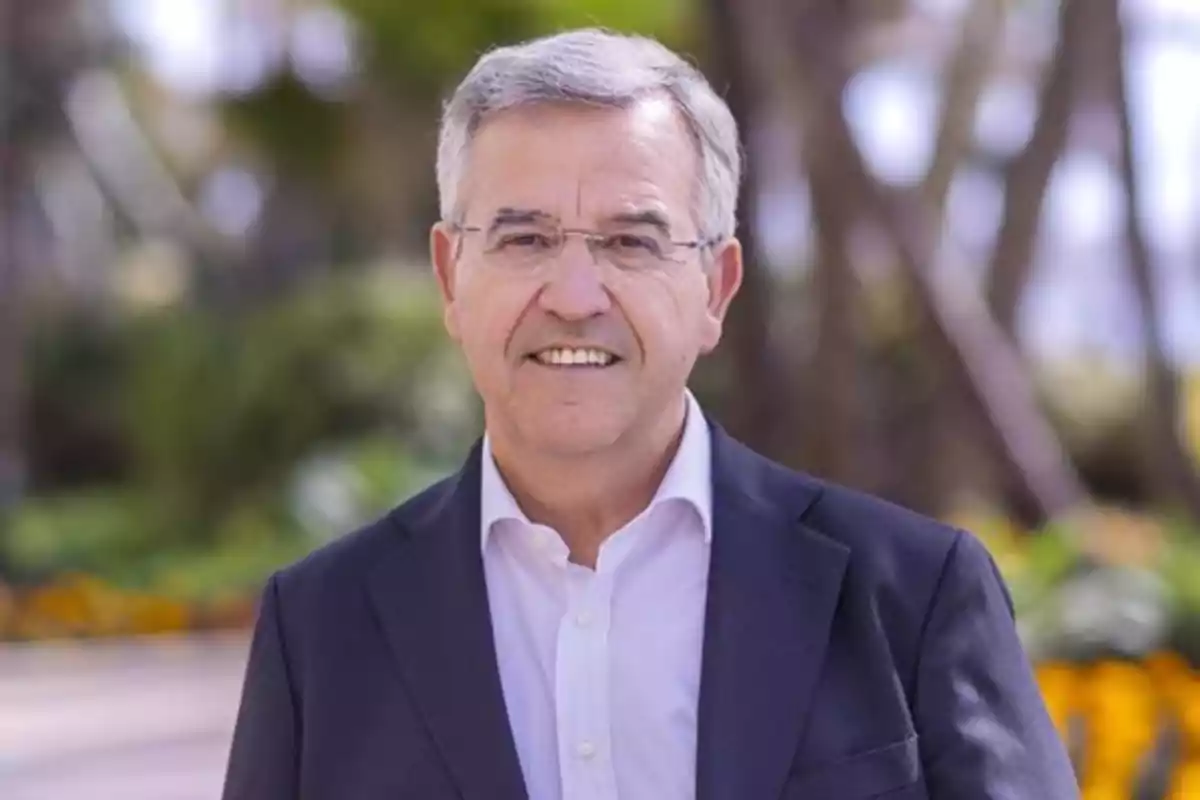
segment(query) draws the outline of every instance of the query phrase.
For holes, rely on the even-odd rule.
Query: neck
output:
[[[687,406],[682,398],[647,429],[633,432],[614,445],[601,451],[575,456],[562,456],[521,446],[514,438],[489,432],[493,456],[507,486],[521,509],[533,522],[551,527],[561,536],[569,548],[573,562],[594,568],[600,547],[607,538],[627,524],[648,506],[663,478],[681,442]]]

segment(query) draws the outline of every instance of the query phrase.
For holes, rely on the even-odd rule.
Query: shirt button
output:
[[[597,750],[596,746],[591,741],[582,741],[577,747],[576,751],[579,758],[583,760],[590,760],[595,757]]]
[[[593,621],[592,615],[585,611],[577,613],[574,619],[576,624],[580,628],[586,628],[590,627]]]

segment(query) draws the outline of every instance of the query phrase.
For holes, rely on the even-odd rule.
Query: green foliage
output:
[[[622,32],[648,34],[663,41],[670,46],[685,48],[697,36],[692,23],[701,21],[703,9],[691,0],[653,0],[645,2],[634,0],[536,0],[539,20],[547,31],[588,26],[598,26]]]
[[[149,498],[126,490],[94,490],[33,499],[26,501],[12,519],[4,538],[5,561],[28,580],[38,580],[57,572],[74,571],[107,574],[119,571],[124,563],[156,545],[154,518],[157,512]]]
[[[427,103],[438,96],[452,76],[464,72],[479,54],[497,43],[517,39],[537,29],[532,4],[502,0],[446,0],[434,3],[399,3],[388,0],[340,0],[340,4],[358,23],[368,51],[366,63],[374,78],[414,101]]]
[[[121,413],[121,387],[129,364],[118,324],[97,314],[73,310],[65,317],[40,321],[31,334],[29,365],[29,415],[33,490],[84,485],[95,479],[123,474],[129,459],[117,420]]]
[[[1169,549],[1165,553],[1159,568],[1170,597],[1172,617],[1170,636],[1171,649],[1177,651],[1196,667],[1200,667],[1200,536],[1193,530],[1189,530],[1181,526],[1172,532]]]
[[[1183,656],[1192,664],[1200,668],[1200,534],[1185,523],[1174,524],[1169,533],[1168,546],[1160,560],[1159,570],[1166,586],[1172,613],[1172,623],[1169,635],[1169,647]]]
[[[330,177],[335,171],[349,141],[349,120],[345,108],[316,95],[291,72],[278,75],[254,92],[229,98],[223,105],[223,115],[231,131],[253,142],[273,159],[280,169],[292,175],[302,175],[319,179]]]
[[[271,307],[241,319],[215,320],[194,312],[142,320],[134,337],[133,369],[127,392],[127,427],[141,481],[180,514],[180,530],[189,539],[203,536],[215,519],[239,501],[261,502],[280,493],[295,463],[322,444],[357,436],[384,424],[401,433],[416,424],[411,387],[445,347],[436,301],[427,280],[392,277],[385,281],[338,278],[318,283]]]
[[[269,572],[302,556],[322,541],[335,538],[375,518],[445,473],[417,462],[400,442],[383,435],[335,448],[292,468],[287,491],[263,498],[244,497],[213,519],[203,540],[179,536],[179,510],[163,505],[162,498],[140,487],[88,491],[35,499],[22,506],[5,538],[4,556],[27,582],[44,583],[64,574],[87,574],[117,589],[149,593],[157,597],[191,603],[252,596]]]
[[[265,577],[275,570],[304,556],[311,548],[311,544],[300,539],[268,540],[250,543],[237,542],[212,548],[170,551],[159,553],[144,563],[137,579],[116,579],[113,585],[150,592],[155,596],[196,603],[224,597],[242,598],[255,596],[262,585]]]
[[[1169,544],[1164,553],[1159,568],[1170,590],[1171,598],[1180,613],[1194,617],[1200,622],[1200,536],[1194,531],[1180,525],[1170,533]]]
[[[287,502],[293,517],[309,539],[324,540],[333,538],[377,518],[414,493],[434,482],[457,467],[457,460],[441,465],[429,460],[413,458],[411,449],[403,448],[392,436],[376,435],[330,448],[316,454],[297,466],[290,483]]]
[[[684,0],[444,0],[434,3],[399,3],[388,0],[339,0],[339,5],[353,16],[367,40],[369,70],[373,76],[414,102],[428,101],[442,95],[450,84],[462,76],[478,56],[490,48],[571,27],[600,26],[622,31],[647,33],[677,43],[688,37],[687,21],[692,5]]]
[[[151,494],[134,487],[60,494],[27,502],[15,517],[5,540],[5,556],[26,582],[42,583],[62,574],[88,574],[121,588],[154,591],[164,596],[190,599],[253,585],[265,575],[264,567],[277,566],[311,546],[299,536],[297,526],[275,507],[260,506],[233,513],[217,525],[223,541],[216,546],[175,540],[169,511]]]
[[[74,324],[59,331],[67,343],[56,342],[53,330],[43,331],[42,352],[62,354],[36,373],[35,395],[66,397],[59,417],[71,428],[74,414],[90,418],[89,397],[106,398],[97,426],[126,453],[123,467],[80,489],[44,491],[19,507],[0,554],[26,581],[72,570],[100,576],[118,586],[147,587],[169,572],[173,586],[197,590],[220,582],[214,574],[262,576],[261,566],[335,536],[393,505],[442,471],[427,465],[457,459],[479,427],[467,378],[443,329],[436,288],[429,278],[393,265],[375,272],[340,272],[238,317],[195,308],[173,309],[91,326],[83,336]],[[92,363],[74,352],[103,355],[94,369],[66,370],[64,365]]]
[[[1089,663],[1102,658],[1144,658],[1159,650],[1171,650],[1200,667],[1200,535],[1186,524],[1170,525],[1157,519],[1109,510],[1053,525],[1021,539],[1015,553],[997,553],[1013,597],[1025,644],[1034,659]],[[1086,551],[1077,543],[1088,542]]]
[[[1024,545],[1020,567],[1008,576],[1010,589],[1018,616],[1023,616],[1034,612],[1049,599],[1066,578],[1082,564],[1082,556],[1064,527],[1052,527],[1032,537]]]

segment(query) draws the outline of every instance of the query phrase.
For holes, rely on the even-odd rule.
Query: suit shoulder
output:
[[[963,532],[949,525],[903,507],[880,497],[795,470],[761,455],[718,429],[716,449],[721,461],[714,475],[715,480],[733,484],[743,489],[756,504],[772,506],[797,515],[806,527],[850,550],[853,564],[863,566],[879,565],[918,579],[932,569],[937,575]]]
[[[410,522],[423,516],[444,500],[453,478],[448,477],[422,490],[384,515],[316,549],[297,561],[279,570],[276,574],[279,584],[290,592],[303,592],[316,587],[332,588],[361,582],[383,555],[402,542],[407,535]]]
[[[823,492],[805,520],[808,524],[856,551],[866,551],[881,557],[892,556],[931,562],[941,567],[960,536],[968,534],[946,523],[924,515],[872,494],[833,483],[823,482]]]

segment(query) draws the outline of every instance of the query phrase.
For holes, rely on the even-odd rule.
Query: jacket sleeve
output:
[[[975,537],[961,531],[950,551],[924,623],[918,663],[915,704],[915,721],[931,800],[1071,800],[1079,797],[1077,782],[1064,745],[1048,715],[1028,659],[1017,635],[1010,595],[989,553]]]
[[[297,796],[298,768],[299,722],[289,670],[288,658],[281,625],[277,579],[273,575],[264,590],[250,649],[236,724],[224,783],[223,800],[294,800]]]

